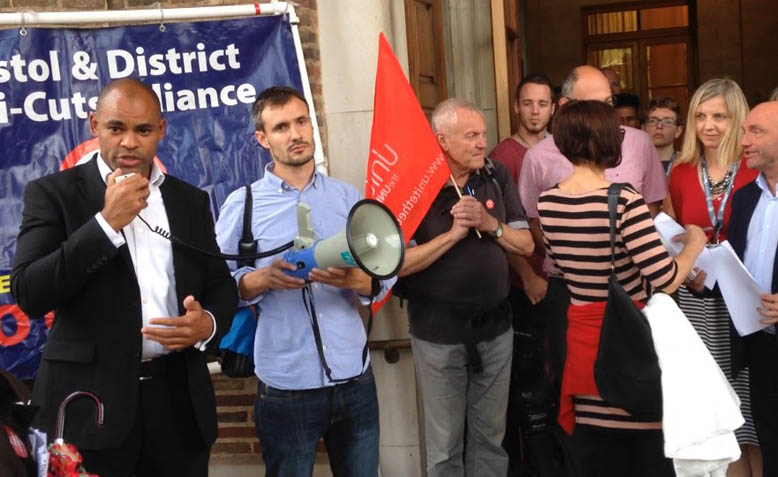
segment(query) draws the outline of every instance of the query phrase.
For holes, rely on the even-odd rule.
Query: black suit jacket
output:
[[[99,173],[96,156],[86,164],[30,182],[24,191],[24,209],[11,278],[12,293],[20,306],[29,316],[40,316],[54,309],[55,318],[43,355],[33,393],[33,403],[42,406],[34,424],[53,436],[58,406],[66,396],[77,390],[94,392],[102,398],[105,406],[104,426],[98,430],[94,424],[94,404],[89,400],[75,400],[68,409],[65,439],[84,449],[116,448],[124,441],[134,422],[138,399],[142,320],[139,289],[127,245],[116,248],[104,233],[94,216],[103,206],[106,186]],[[191,293],[217,320],[217,334],[209,345],[217,345],[221,335],[228,330],[237,302],[236,287],[223,260],[213,259],[173,246],[173,261],[180,316],[184,314],[183,299]],[[172,234],[201,247],[217,251],[208,194],[172,176],[166,176],[161,191]],[[205,353],[191,347],[181,352],[185,355],[189,394],[203,440],[209,444],[215,440],[217,432],[214,392],[206,365]]]
[[[741,188],[732,197],[732,211],[728,228],[728,240],[740,259],[744,261],[749,224],[762,192],[758,185],[754,181]],[[745,337],[740,337],[730,323],[732,350],[733,372],[736,373],[748,366],[751,359],[756,358],[749,355],[748,344],[750,335]],[[773,273],[770,293],[778,293],[778,252],[773,263]]]

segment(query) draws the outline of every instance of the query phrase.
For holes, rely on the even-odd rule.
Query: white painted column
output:
[[[379,33],[383,31],[407,74],[407,50],[403,1],[328,0],[319,4],[319,40],[325,116],[327,125],[328,159],[330,175],[350,183],[363,191],[373,115],[373,104]],[[380,468],[382,477],[412,477],[421,475],[421,469],[415,377],[411,350],[401,350],[399,362],[393,364],[387,363],[381,350],[370,352],[377,384],[381,428],[380,449]],[[370,341],[378,341],[408,338],[406,313],[399,308],[394,297],[375,318]]]

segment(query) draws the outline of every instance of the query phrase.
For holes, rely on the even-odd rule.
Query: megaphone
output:
[[[290,275],[307,280],[311,269],[333,267],[339,268],[358,267],[372,277],[379,279],[387,279],[396,275],[403,263],[405,247],[400,226],[391,211],[383,204],[373,199],[362,199],[351,208],[348,217],[346,227],[334,236],[316,241],[313,237],[313,231],[310,225],[310,208],[301,202],[298,206],[298,226],[299,230],[294,247],[284,254],[284,260],[297,267],[294,271],[284,270]]]

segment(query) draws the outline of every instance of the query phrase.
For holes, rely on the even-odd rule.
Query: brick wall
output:
[[[259,444],[254,430],[253,409],[254,398],[257,387],[257,378],[235,379],[229,378],[222,375],[213,376],[213,382],[217,398],[217,412],[219,427],[219,437],[212,449],[212,455],[217,456],[249,454],[260,453]]]
[[[219,429],[219,438],[212,450],[212,455],[218,460],[231,460],[238,456],[255,456],[260,452],[259,443],[254,432],[253,403],[257,385],[257,378],[231,379],[220,375],[213,378],[217,398]],[[326,157],[326,128],[322,90],[321,71],[318,38],[317,0],[296,0],[296,12],[300,19],[299,30],[320,130]],[[24,8],[42,11],[120,9],[151,7],[155,5],[155,0],[0,0],[0,11],[17,11]],[[160,2],[163,8],[243,4],[252,2],[245,0],[209,0],[203,1],[167,0]]]

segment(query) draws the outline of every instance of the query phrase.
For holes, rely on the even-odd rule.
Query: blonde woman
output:
[[[672,167],[669,183],[669,211],[681,225],[697,225],[705,230],[711,245],[726,239],[728,222],[731,211],[731,198],[735,191],[757,178],[757,171],[747,168],[741,154],[742,123],[748,111],[746,100],[738,84],[728,79],[712,79],[700,86],[694,94],[690,102],[682,148]],[[704,288],[703,283],[706,274],[702,272],[677,290],[679,305],[729,380],[741,400],[741,410],[747,423],[735,432],[743,453],[740,460],[730,465],[728,476],[761,476],[761,458],[751,413],[747,368],[739,371],[737,363],[733,367],[730,351],[730,318],[725,304],[717,287],[712,291]]]

